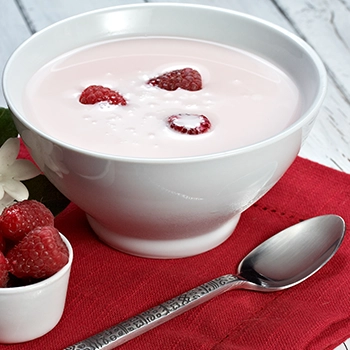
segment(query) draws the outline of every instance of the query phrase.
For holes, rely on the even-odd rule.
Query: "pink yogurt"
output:
[[[24,100],[25,111],[31,123],[54,138],[76,147],[109,155],[149,158],[168,158],[193,156],[216,153],[243,147],[266,139],[279,133],[292,124],[298,118],[301,102],[300,94],[296,85],[282,70],[260,57],[238,49],[209,42],[182,38],[142,37],[101,42],[66,53],[45,65],[30,80],[26,88]],[[193,92],[180,89],[170,92],[146,84],[149,79],[169,71],[189,67],[199,71],[202,76],[203,90]],[[169,116],[178,113],[204,114],[211,121],[212,127],[209,132],[199,135],[183,135],[169,128],[166,122]],[[102,85],[118,91],[127,99],[127,106],[110,105],[103,103],[92,105],[84,105],[79,102],[80,93],[89,85]]]

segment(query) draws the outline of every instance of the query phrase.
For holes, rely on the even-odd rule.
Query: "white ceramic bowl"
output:
[[[20,287],[0,288],[0,343],[6,344],[26,342],[37,338],[51,331],[57,324],[61,318],[64,310],[73,256],[73,250],[68,240],[62,234],[61,236],[69,251],[69,261],[62,269],[52,276],[44,280],[34,284]]]
[[[3,83],[6,101],[13,114],[17,126],[33,157],[45,174],[58,189],[84,210],[93,229],[101,239],[114,248],[136,255],[158,258],[172,258],[189,256],[206,251],[220,244],[232,234],[242,212],[264,195],[281,177],[296,157],[303,142],[307,136],[323,101],[326,89],[326,74],[323,64],[315,53],[304,41],[283,29],[259,19],[236,12],[203,6],[159,3],[115,7],[80,15],[55,24],[34,35],[17,49],[8,62],[3,75]],[[300,90],[304,100],[300,117],[295,123],[279,134],[266,140],[250,146],[212,155],[173,159],[144,159],[110,156],[69,146],[60,140],[54,139],[32,125],[26,118],[22,103],[23,90],[28,80],[41,66],[62,53],[81,46],[108,38],[129,37],[141,35],[188,37],[232,45],[259,55],[280,67],[293,78]]]

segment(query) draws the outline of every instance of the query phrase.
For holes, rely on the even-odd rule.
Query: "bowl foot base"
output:
[[[165,259],[182,258],[200,254],[216,247],[222,243],[231,235],[239,220],[240,215],[236,215],[236,216],[219,228],[204,235],[176,240],[146,240],[138,238],[125,236],[114,232],[104,227],[93,218],[87,214],[87,218],[92,229],[103,242],[115,249],[126,253],[132,255],[148,258]]]

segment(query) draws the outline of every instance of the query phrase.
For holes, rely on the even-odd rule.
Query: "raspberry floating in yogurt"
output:
[[[179,88],[190,91],[197,91],[202,89],[202,79],[200,74],[197,70],[190,68],[184,68],[182,69],[174,70],[161,75],[148,81],[148,84],[155,86],[168,91],[173,91]]]
[[[207,117],[203,115],[195,114],[183,113],[185,114],[181,114],[173,115],[168,118],[168,123],[171,128],[176,131],[184,134],[195,135],[201,134],[205,133],[209,131],[211,127],[211,123]]]
[[[106,87],[99,85],[91,85],[85,89],[80,96],[79,101],[83,104],[95,104],[101,102],[107,102],[114,105],[127,105],[126,101],[122,95],[118,92]]]

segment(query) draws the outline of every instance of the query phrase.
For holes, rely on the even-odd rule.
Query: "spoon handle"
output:
[[[150,309],[136,316],[130,318],[102,332],[68,347],[64,350],[105,350],[112,349],[152,329],[197,306],[234,287],[236,288],[245,283],[234,275],[228,274],[212,280],[199,286],[176,297]]]

